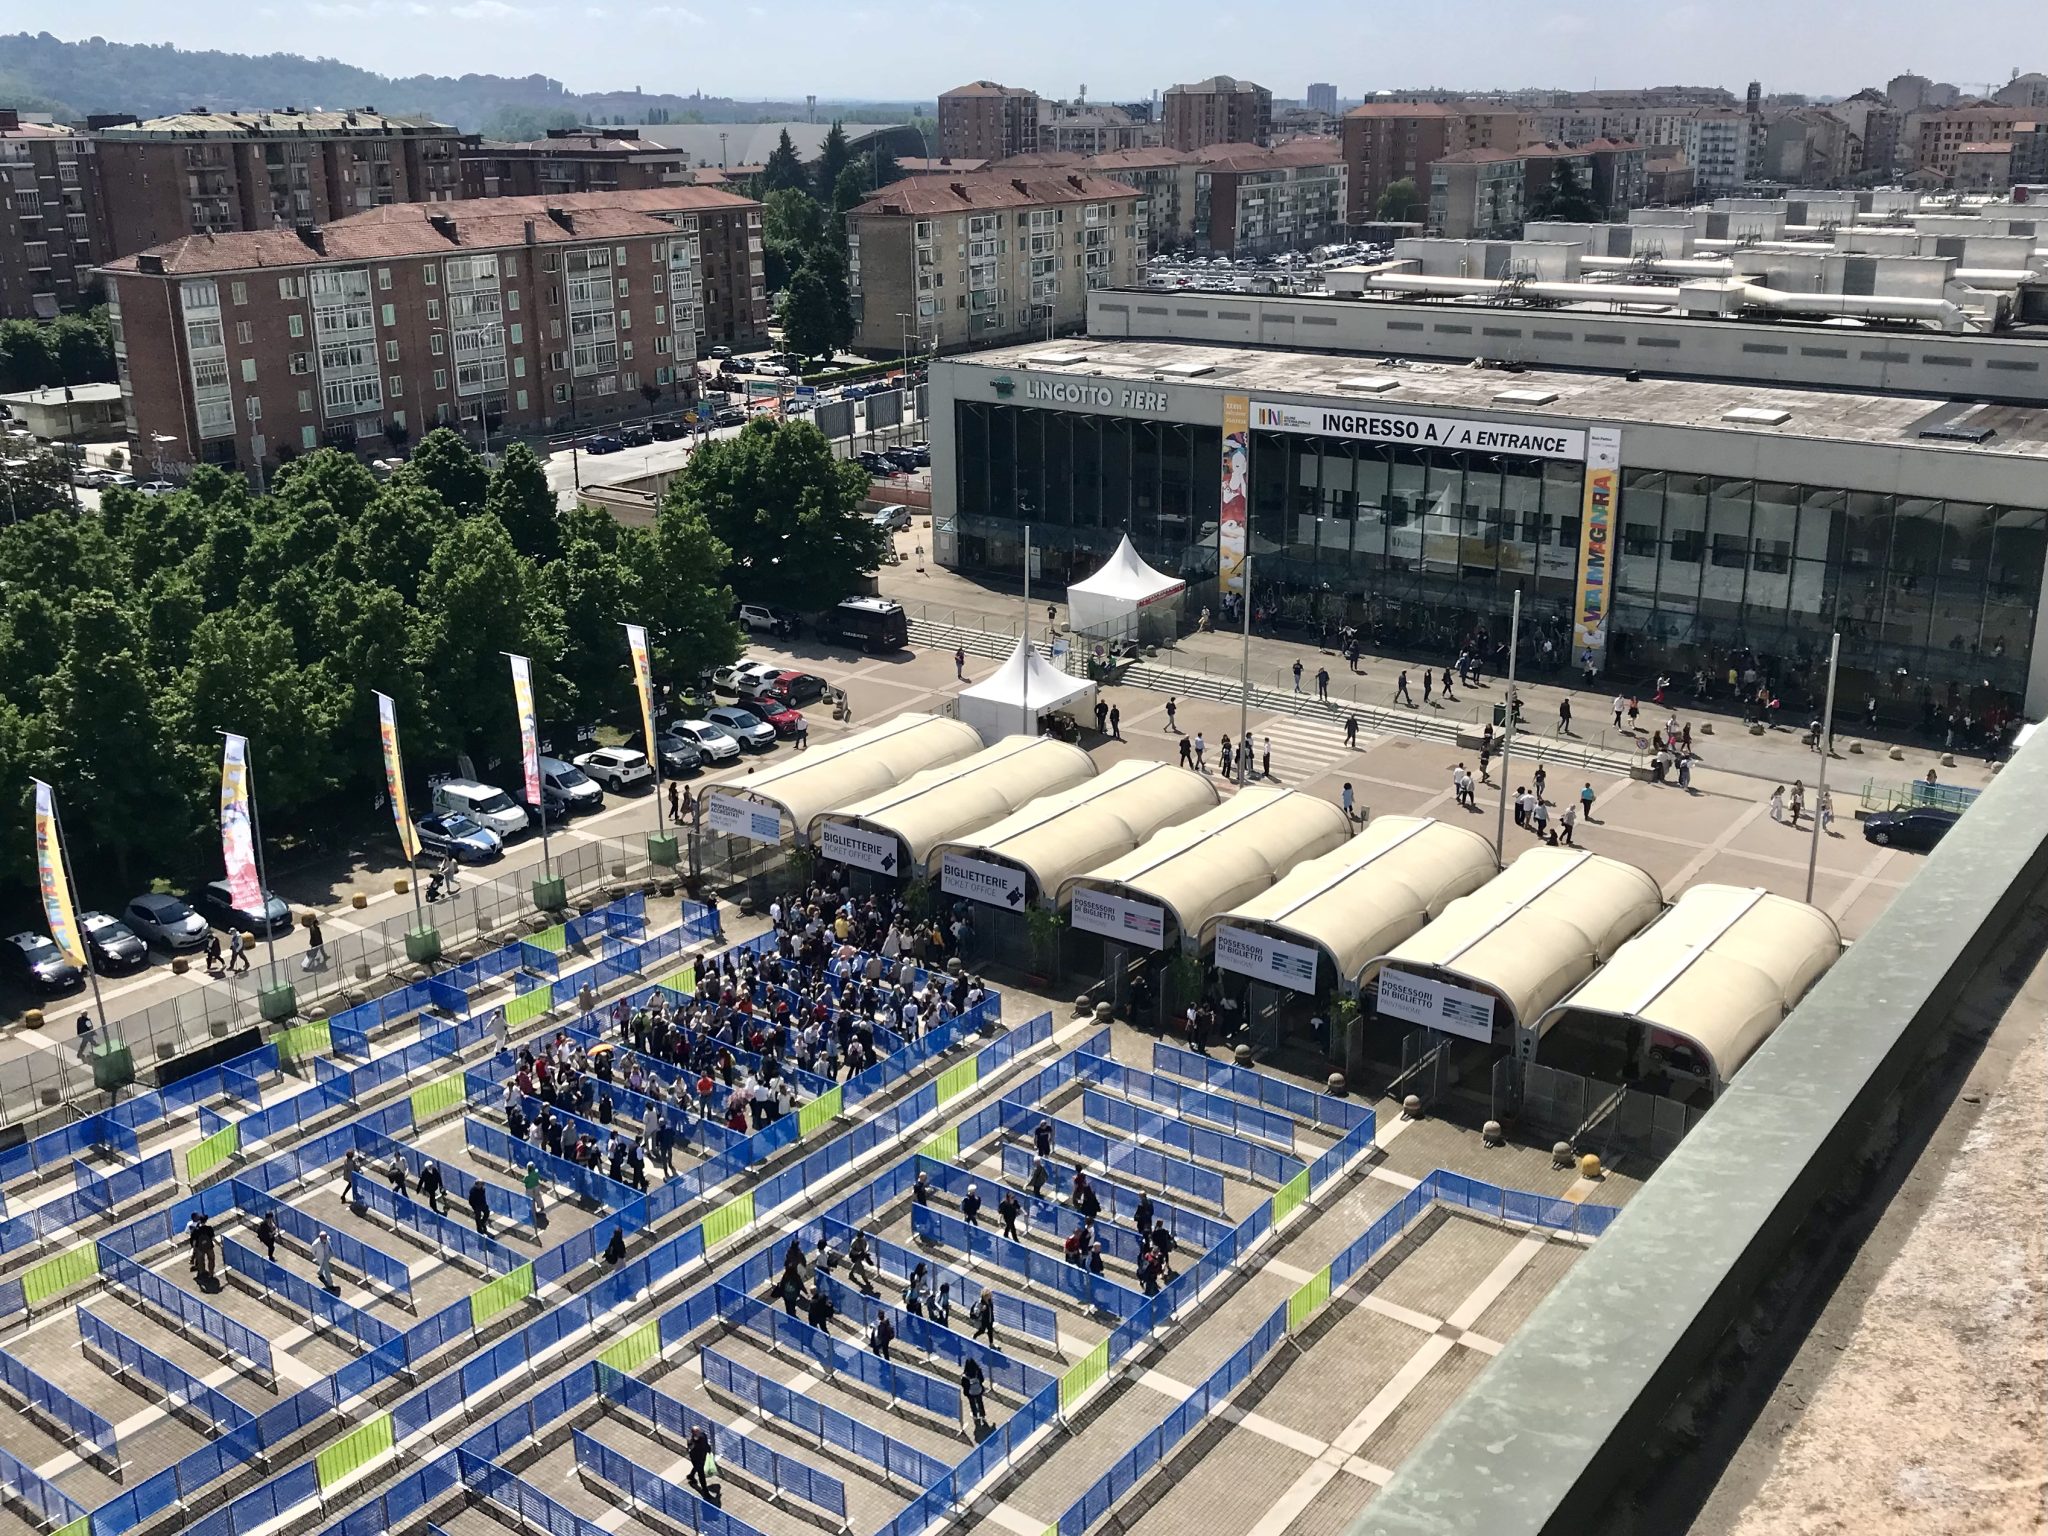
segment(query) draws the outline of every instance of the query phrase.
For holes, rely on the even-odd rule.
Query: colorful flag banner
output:
[[[53,791],[48,784],[35,779],[35,840],[38,880],[46,921],[52,940],[71,962],[83,968],[88,963],[69,887],[60,840]]]
[[[256,864],[251,808],[247,744],[245,736],[225,735],[220,800],[220,819],[225,871],[235,907],[242,912],[263,913],[266,907]]]
[[[400,842],[408,860],[417,860],[420,848],[417,833],[409,813],[405,790],[395,714],[395,703],[389,696],[379,692],[376,696],[378,707],[381,748],[389,798]]]
[[[523,656],[509,655],[519,725],[527,802],[538,812],[542,806],[537,729],[529,659]]]
[[[642,625],[625,624],[632,661],[633,674],[643,722],[643,742],[651,765],[658,769],[653,721],[651,671],[646,630]]]

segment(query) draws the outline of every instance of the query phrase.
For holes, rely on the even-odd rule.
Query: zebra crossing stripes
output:
[[[1361,730],[1356,747],[1345,747],[1342,719],[1303,718],[1290,715],[1272,715],[1252,721],[1252,738],[1254,749],[1252,783],[1280,787],[1302,786],[1335,771],[1347,758],[1370,747],[1375,737]],[[1271,738],[1273,778],[1259,778],[1265,743]],[[1225,794],[1235,793],[1236,785],[1225,783],[1220,772],[1215,774],[1218,786]],[[1211,769],[1217,769],[1212,742]]]

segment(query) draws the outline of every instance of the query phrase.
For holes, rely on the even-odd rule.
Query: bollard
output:
[[[1114,1018],[1114,1007],[1112,1003],[1105,1000],[1094,1004],[1094,1013],[1095,1021],[1099,1024],[1106,1025],[1112,1022]]]
[[[1348,1080],[1343,1072],[1334,1071],[1329,1073],[1326,1082],[1326,1092],[1332,1097],[1344,1097],[1348,1095]]]
[[[1420,1118],[1423,1110],[1423,1105],[1419,1095],[1411,1093],[1404,1098],[1402,1109],[1403,1119],[1414,1120]]]
[[[1572,1145],[1567,1141],[1561,1140],[1554,1143],[1552,1152],[1554,1168],[1562,1168],[1568,1166],[1572,1163],[1574,1156]]]
[[[353,910],[363,910],[367,904],[367,898],[365,894],[359,891],[350,893],[350,904]]]
[[[1498,1120],[1488,1119],[1482,1127],[1482,1135],[1484,1143],[1490,1147],[1497,1147],[1503,1144],[1504,1138],[1503,1127]]]
[[[1083,994],[1075,998],[1073,1006],[1073,1016],[1078,1018],[1091,1013],[1094,1007],[1094,1000],[1087,994]]]
[[[1603,1175],[1601,1160],[1597,1155],[1589,1153],[1581,1157],[1578,1164],[1580,1175],[1585,1180],[1599,1180]]]

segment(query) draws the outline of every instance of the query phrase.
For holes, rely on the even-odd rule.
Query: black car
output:
[[[686,436],[688,431],[687,424],[680,419],[664,418],[650,423],[647,429],[653,439],[665,441],[677,440]]]
[[[557,829],[568,821],[568,812],[561,803],[545,802],[545,825],[547,829]],[[537,831],[543,827],[543,812],[522,796],[511,796],[517,806],[526,814],[530,828]]]
[[[907,447],[898,447],[885,450],[882,456],[889,464],[898,470],[908,472],[920,467],[922,461],[914,450]]]
[[[79,922],[91,961],[95,969],[106,976],[142,970],[149,962],[148,944],[125,923],[110,915],[94,910],[79,914]]]
[[[618,436],[599,434],[581,440],[581,450],[587,454],[600,455],[623,451],[625,444]]]
[[[653,433],[650,425],[642,422],[622,426],[617,435],[624,445],[630,447],[646,446],[653,441]]]
[[[732,427],[744,425],[746,418],[745,411],[737,407],[727,407],[718,411],[714,418],[714,424],[719,427]]]
[[[1867,841],[1882,846],[1892,846],[1915,851],[1932,851],[1962,814],[1956,811],[1931,807],[1914,807],[1905,809],[1872,814],[1863,821],[1863,830]]]
[[[856,459],[871,475],[890,476],[899,471],[882,453],[863,450],[856,455]]]
[[[702,753],[695,739],[670,731],[658,734],[656,743],[660,768],[663,775],[672,778],[692,776],[702,769]]]
[[[274,892],[264,891],[267,911],[261,914],[236,908],[228,881],[221,879],[209,883],[187,897],[190,905],[215,927],[228,931],[240,931],[260,937],[274,937],[292,929],[292,916],[289,908]]]
[[[69,960],[51,939],[41,934],[23,932],[11,936],[0,944],[0,972],[37,992],[52,995],[70,991],[82,985],[85,979],[83,970]]]

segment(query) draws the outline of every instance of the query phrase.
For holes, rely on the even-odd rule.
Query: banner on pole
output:
[[[38,881],[46,921],[53,942],[73,964],[84,968],[88,963],[67,879],[56,816],[53,791],[48,784],[35,779],[35,841]]]
[[[651,766],[658,772],[659,768],[653,721],[651,669],[646,630],[642,625],[626,624],[626,629],[631,655],[633,673],[643,724],[643,745]]]
[[[529,660],[525,656],[509,655],[520,735],[527,803],[537,812],[543,812],[539,770],[539,756],[536,719]]]
[[[257,870],[251,814],[246,737],[230,734],[225,737],[220,798],[220,821],[226,877],[235,907],[242,912],[261,913],[267,909]]]
[[[1222,590],[1242,590],[1246,552],[1249,544],[1248,523],[1250,402],[1248,395],[1226,394],[1223,400],[1222,451],[1218,565],[1219,585]]]
[[[393,699],[379,691],[376,695],[378,707],[381,748],[389,798],[400,842],[408,860],[417,860],[420,846],[407,804]]]

